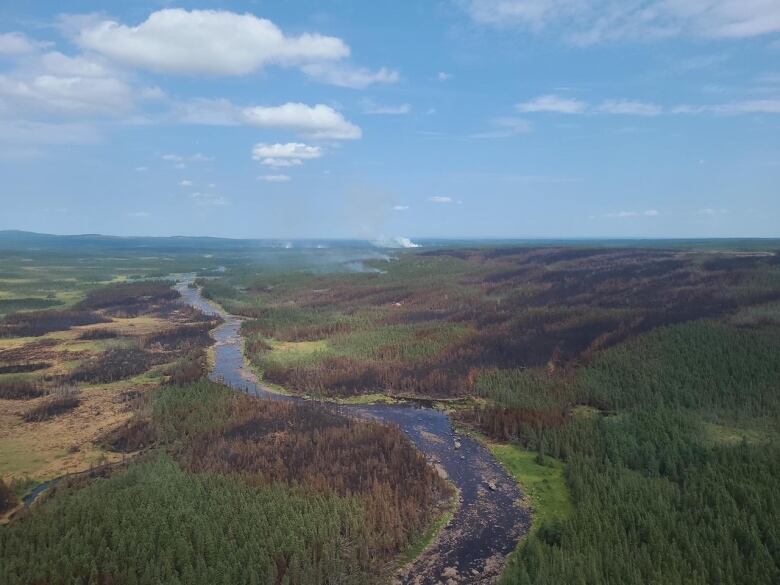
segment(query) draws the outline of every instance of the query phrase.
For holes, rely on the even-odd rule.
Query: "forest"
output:
[[[492,440],[535,454],[542,464],[561,466],[573,506],[561,513],[545,514],[518,549],[504,575],[503,583],[659,583],[777,583],[780,577],[780,373],[780,255],[771,251],[686,249],[534,248],[439,250],[403,255],[387,263],[370,264],[383,272],[331,275],[306,273],[235,275],[205,285],[205,290],[231,311],[251,318],[244,326],[247,353],[266,380],[312,396],[341,397],[372,392],[398,397],[463,398],[453,414],[465,428],[474,428]]]
[[[367,583],[383,579],[395,556],[432,520],[439,501],[449,496],[449,485],[437,475],[398,429],[375,423],[358,422],[317,407],[255,400],[213,383],[199,382],[166,387],[138,399],[133,419],[108,438],[111,447],[132,453],[148,447],[124,468],[90,474],[97,478],[79,478],[56,485],[46,499],[0,532],[0,579],[4,583],[302,583]]]
[[[0,316],[0,415],[7,430],[0,434],[0,506],[14,512],[0,532],[1,583],[363,583],[388,581],[398,561],[439,519],[453,492],[397,427],[345,418],[331,402],[424,400],[448,411],[460,431],[483,440],[530,496],[534,524],[511,557],[500,582],[508,584],[702,583],[769,584],[780,582],[780,259],[776,242],[752,242],[746,246],[696,245],[434,247],[377,258],[322,265],[295,251],[287,265],[275,248],[266,261],[232,248],[195,257],[189,247],[171,260],[134,260],[135,251],[118,251],[113,264],[82,250],[44,273],[42,256],[30,265],[9,251]],[[318,405],[257,400],[203,379],[209,361],[210,329],[220,321],[183,307],[161,272],[196,268],[204,295],[244,318],[245,353],[260,377],[273,388],[318,399]],[[65,476],[27,508],[18,501],[41,481]]]

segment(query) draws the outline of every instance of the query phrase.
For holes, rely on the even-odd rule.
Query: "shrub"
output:
[[[146,371],[153,363],[152,355],[142,350],[135,348],[110,348],[96,358],[83,364],[69,376],[70,381],[77,382],[100,383],[109,383],[138,375]]]
[[[144,281],[142,282],[122,283],[112,284],[90,291],[84,300],[79,303],[79,308],[92,309],[98,309],[163,301],[178,298],[179,293],[171,288],[170,283],[165,281]]]
[[[17,497],[12,488],[0,478],[0,514],[1,514],[14,507],[17,503]]]
[[[21,400],[36,398],[43,395],[43,391],[36,382],[21,378],[8,378],[6,379],[0,379],[0,399]]]
[[[90,329],[85,331],[80,334],[79,339],[84,340],[95,340],[112,339],[118,337],[118,332],[107,329],[97,328],[95,329]]]
[[[79,393],[78,388],[71,386],[65,386],[54,389],[44,401],[30,409],[23,415],[23,419],[27,422],[39,422],[47,420],[77,407],[80,403]]]
[[[90,311],[64,310],[52,310],[50,311],[31,311],[11,314],[6,316],[0,323],[0,337],[16,337],[39,336],[55,331],[62,331],[67,330],[74,326],[88,325],[107,322],[111,320]]]

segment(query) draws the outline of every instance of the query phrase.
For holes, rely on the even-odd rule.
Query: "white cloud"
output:
[[[129,211],[128,216],[138,218],[143,218],[150,217],[152,213],[145,211],[137,211],[135,212],[130,212]]]
[[[41,110],[47,112],[69,114],[90,114],[113,115],[127,112],[134,106],[134,91],[120,79],[111,77],[64,76],[48,74],[38,74],[29,77],[21,75],[0,75],[0,98],[12,104],[17,111],[26,110]]]
[[[329,106],[322,104],[311,106],[301,103],[294,103],[290,102],[277,107],[266,107],[260,106],[245,108],[242,112],[243,120],[250,125],[269,128],[288,128],[298,131],[311,138],[318,139],[359,139],[363,133],[359,127],[349,122],[338,112]]]
[[[80,55],[74,56],[69,56],[57,51],[52,51],[41,55],[39,61],[40,67],[44,72],[60,76],[93,77],[107,77],[115,75],[115,72],[103,62],[97,59]]]
[[[135,168],[136,172],[143,173],[149,170],[150,169],[146,166],[138,166]]]
[[[452,74],[444,72],[439,72],[437,75],[437,79],[440,81],[446,81],[450,80],[453,76]]]
[[[453,198],[446,196],[433,196],[429,198],[429,201],[436,203],[443,204],[448,204],[453,202]]]
[[[572,44],[587,45],[612,41],[640,41],[679,36],[693,36],[717,38],[742,38],[780,32],[780,4],[775,0],[626,0],[618,2],[611,0],[458,0],[476,23],[503,28],[519,28],[538,33],[550,29],[561,31],[565,39]]]
[[[193,185],[192,181],[191,181],[187,179],[183,179],[177,184],[181,187],[190,187]]]
[[[214,161],[214,157],[207,156],[201,153],[197,153],[190,155],[181,155],[173,153],[162,154],[161,159],[167,162],[176,163],[176,168],[184,168],[188,165],[184,163],[191,162],[198,163]]]
[[[263,175],[258,177],[258,180],[269,182],[287,182],[291,180],[290,176],[283,174],[276,174],[274,175]]]
[[[395,205],[393,208],[393,210],[398,211],[405,211],[411,208],[407,205]]]
[[[316,146],[312,146],[300,143],[279,143],[273,144],[259,143],[254,146],[252,153],[252,158],[259,161],[263,165],[275,167],[285,167],[298,166],[302,164],[304,160],[308,160],[320,158],[323,154],[322,148]]]
[[[258,143],[253,147],[253,159],[257,160],[265,157],[280,158],[305,159],[315,159],[322,157],[322,149],[317,146],[312,146],[300,143],[287,143],[283,144],[279,143],[274,144]]]
[[[329,84],[347,88],[360,89],[376,84],[394,84],[400,80],[400,75],[397,71],[388,69],[384,67],[376,71],[371,71],[365,68],[356,68],[351,66],[317,63],[302,66],[303,72],[310,77]]]
[[[633,217],[638,215],[638,213],[634,211],[621,211],[617,212],[606,213],[605,217],[610,218],[620,218]]]
[[[660,115],[663,111],[661,107],[655,104],[646,102],[626,100],[606,100],[599,105],[597,109],[598,113],[622,115],[649,116],[653,116]]]
[[[224,206],[230,204],[226,197],[210,193],[194,192],[190,197],[194,200],[196,205],[201,206]]]
[[[387,105],[377,104],[369,100],[364,103],[364,113],[372,115],[401,115],[410,113],[412,109],[411,104],[405,103],[398,105]]]
[[[527,102],[519,103],[515,106],[518,111],[528,113],[545,112],[569,114],[579,114],[584,112],[587,106],[587,103],[574,99],[566,98],[551,94],[537,97]]]
[[[331,107],[324,104],[309,105],[301,103],[290,102],[277,106],[261,106],[239,107],[224,99],[210,100],[204,98],[176,104],[173,118],[178,122],[188,124],[219,125],[229,126],[246,125],[267,128],[291,129],[308,138],[344,140],[361,138],[362,132],[358,126],[346,120],[342,114]]]
[[[729,213],[727,209],[708,208],[704,208],[699,210],[695,213],[702,215],[717,215]]]
[[[339,38],[309,33],[289,37],[272,22],[247,13],[239,14],[226,11],[166,9],[152,13],[142,24],[131,26],[108,20],[89,24],[82,28],[76,39],[81,46],[127,65],[159,72],[214,75],[243,75],[257,71],[268,65],[292,66],[346,58],[350,52],[349,47]]]
[[[609,213],[605,214],[604,217],[612,219],[622,219],[632,217],[637,217],[641,216],[648,217],[655,217],[660,215],[660,212],[654,209],[649,209],[643,212],[631,211],[621,211]]]
[[[298,159],[291,159],[279,158],[267,157],[262,159],[254,159],[256,160],[260,160],[260,164],[277,168],[284,168],[298,166],[303,165],[302,160]]]
[[[704,105],[681,105],[673,108],[672,113],[679,114],[713,114],[730,115],[753,114],[780,114],[780,99],[765,99],[763,100],[750,100],[728,103]]]
[[[13,55],[11,56],[33,53],[46,46],[46,43],[42,43],[31,39],[22,33],[18,32],[12,32],[8,33],[0,33],[0,55]]]

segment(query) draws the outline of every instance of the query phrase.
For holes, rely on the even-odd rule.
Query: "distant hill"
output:
[[[289,240],[267,239],[240,239],[200,236],[170,236],[166,237],[116,236],[97,234],[57,235],[18,230],[0,230],[0,250],[27,251],[38,251],[107,252],[136,251],[146,249],[162,252],[178,253],[212,251],[242,251],[275,248],[317,249],[322,248],[395,248],[365,240],[349,239],[301,239]],[[420,246],[417,251],[433,248],[475,248],[505,246],[536,247],[561,246],[588,247],[606,247],[684,248],[736,250],[780,250],[780,239],[745,238],[703,239],[649,239],[627,238],[618,239],[514,238],[413,238]]]

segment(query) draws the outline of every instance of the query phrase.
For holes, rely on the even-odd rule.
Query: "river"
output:
[[[447,414],[439,410],[411,405],[341,405],[336,407],[345,415],[374,418],[400,427],[431,463],[444,472],[459,491],[459,504],[450,523],[442,530],[433,545],[412,563],[397,573],[395,583],[425,585],[443,583],[482,584],[495,582],[503,569],[507,557],[530,527],[530,512],[521,505],[523,493],[515,481],[500,465],[486,448],[476,440],[456,433]],[[192,281],[190,277],[179,281],[177,288],[185,302],[207,314],[221,316],[224,322],[210,332],[215,341],[215,364],[209,378],[263,399],[301,401],[306,399],[277,394],[265,387],[244,360],[244,341],[240,333],[242,318],[227,313],[218,306],[202,296],[200,290],[189,286]]]

